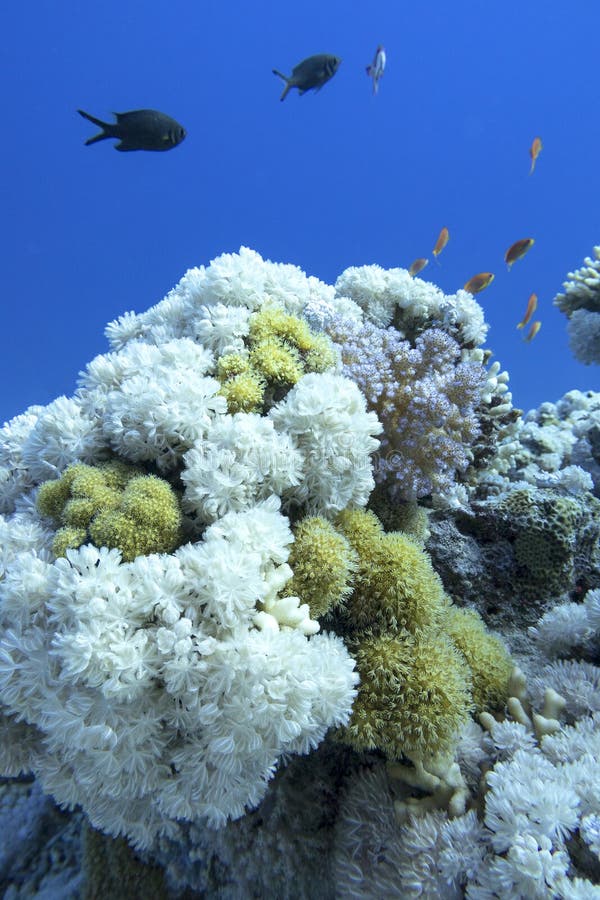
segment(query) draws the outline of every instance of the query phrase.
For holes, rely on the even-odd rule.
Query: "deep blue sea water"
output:
[[[2,192],[4,213],[0,421],[74,390],[77,374],[92,357],[107,349],[103,326],[129,308],[139,312],[160,299],[189,267],[246,244],[274,261],[290,262],[330,283],[349,265],[407,266],[419,255],[432,260],[423,274],[451,294],[476,272],[495,271],[495,282],[479,297],[491,327],[487,344],[510,374],[514,404],[527,410],[572,388],[600,390],[600,369],[579,364],[568,349],[565,318],[551,303],[565,278],[600,241],[600,132],[596,43],[600,28],[600,5],[595,0],[506,2],[350,3],[345,0],[305,0],[300,4],[214,0],[105,0],[101,3],[38,0],[32,4],[9,4],[3,14]],[[189,132],[184,144],[167,153],[115,153],[110,141],[84,147],[94,128],[76,114],[78,106],[108,120],[111,112],[152,106],[177,118]],[[319,52],[337,53],[343,61],[335,77],[320,91],[279,101],[282,85],[271,68],[287,72],[304,57]],[[527,345],[516,328],[531,291],[538,293],[542,331]],[[375,98],[365,71],[379,42],[387,49],[387,70]],[[502,255],[514,240],[530,236],[537,240],[531,252],[508,273]],[[451,239],[436,265],[430,253],[441,226],[449,227]],[[537,134],[545,145],[530,178],[529,146]]]

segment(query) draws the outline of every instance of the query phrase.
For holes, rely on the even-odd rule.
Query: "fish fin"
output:
[[[286,85],[280,98],[280,102],[284,100],[292,86],[291,81],[289,78],[279,71],[273,68],[272,72],[284,81]]]
[[[121,152],[132,151],[140,150],[141,148],[137,146],[133,146],[123,141],[119,143],[114,145],[114,149]]]
[[[366,66],[366,72],[370,77],[371,75],[372,67],[370,64]]]
[[[525,323],[521,322],[517,324],[516,328],[518,329],[522,329],[525,327]]]
[[[76,111],[84,118],[103,129],[101,132],[89,138],[85,141],[85,145],[89,145],[108,138],[114,137],[113,126],[91,115],[80,109]]]

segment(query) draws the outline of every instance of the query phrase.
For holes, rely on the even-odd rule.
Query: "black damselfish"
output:
[[[318,90],[336,73],[342,60],[334,55],[326,54],[318,54],[305,59],[293,68],[289,77],[274,68],[272,72],[282,79],[286,84],[280,100],[284,100],[291,88],[296,87],[300,95],[311,89]]]
[[[166,114],[150,109],[143,109],[122,113],[113,113],[116,117],[116,123],[106,123],[82,110],[78,110],[79,114],[103,130],[85,141],[86,146],[110,138],[116,138],[121,142],[115,145],[117,151],[133,151],[137,150],[162,151],[171,149],[183,141],[186,135],[185,129],[175,120]]]

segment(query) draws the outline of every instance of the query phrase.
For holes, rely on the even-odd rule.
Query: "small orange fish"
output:
[[[464,290],[472,294],[476,294],[485,289],[494,279],[494,274],[489,272],[483,272],[475,275],[466,282],[464,286]]]
[[[540,329],[542,324],[540,320],[537,320],[532,323],[528,332],[524,339],[526,342],[530,342],[536,336]]]
[[[527,305],[525,314],[521,322],[518,323],[516,327],[520,329],[524,328],[530,321],[537,307],[537,296],[534,292],[529,297]]]
[[[542,142],[540,137],[535,137],[532,143],[529,151],[531,158],[531,169],[530,167],[529,176],[533,173],[535,166],[537,158],[543,147]]]
[[[533,245],[536,241],[532,238],[524,238],[526,239],[521,239],[512,244],[506,252],[504,257],[509,269],[509,270],[515,261],[523,257]]]
[[[448,242],[449,238],[449,231],[447,227],[443,227],[440,232],[432,252],[436,259],[445,247]]]
[[[408,270],[410,275],[414,276],[421,272],[425,268],[428,263],[428,259],[424,258],[416,258],[410,266]]]

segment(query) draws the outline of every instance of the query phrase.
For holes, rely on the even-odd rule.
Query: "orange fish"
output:
[[[533,141],[529,151],[531,158],[531,167],[529,173],[530,176],[533,173],[535,166],[537,158],[543,147],[542,142],[540,137],[535,137]]]
[[[533,245],[536,241],[532,238],[525,238],[517,241],[511,245],[505,254],[505,262],[507,263],[509,270],[515,261],[523,257]]]
[[[537,296],[535,293],[531,293],[527,305],[525,314],[521,322],[518,323],[517,328],[520,329],[524,328],[530,321],[537,307]]]
[[[536,336],[540,329],[542,324],[540,320],[537,320],[532,323],[528,332],[524,339],[526,342],[530,342]]]
[[[414,276],[421,272],[425,268],[428,263],[428,259],[424,258],[416,258],[410,266],[408,270],[410,275]]]
[[[447,227],[443,227],[440,232],[432,252],[435,257],[437,258],[444,248],[448,242],[449,238],[449,231]]]
[[[475,275],[466,282],[464,286],[464,290],[472,294],[478,293],[486,288],[494,279],[494,274],[489,272],[483,272]]]

